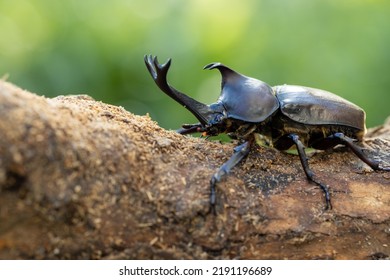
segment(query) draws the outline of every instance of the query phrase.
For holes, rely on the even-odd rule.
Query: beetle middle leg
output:
[[[223,177],[230,172],[230,170],[244,159],[248,154],[250,150],[251,145],[251,141],[247,141],[242,144],[239,145],[234,148],[234,152],[230,159],[224,163],[212,177],[210,181],[210,204],[211,210],[215,215],[216,211],[215,209],[216,197],[216,183],[220,182]]]
[[[301,141],[299,139],[298,135],[294,134],[289,134],[287,137],[292,140],[295,145],[297,149],[300,160],[305,173],[308,180],[318,185],[323,191],[325,195],[326,205],[326,206],[325,210],[329,210],[333,208],[330,201],[330,197],[329,190],[327,186],[319,182],[314,178],[314,174],[312,170],[309,167],[308,163],[308,159],[305,151],[305,147]]]

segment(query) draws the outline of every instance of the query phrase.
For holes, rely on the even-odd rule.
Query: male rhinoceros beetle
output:
[[[216,198],[215,191],[216,183],[244,158],[248,155],[252,144],[256,142],[255,135],[259,134],[269,139],[270,145],[279,150],[287,150],[294,146],[296,147],[303,169],[309,181],[313,182],[324,191],[326,203],[326,209],[331,209],[330,194],[327,186],[317,180],[315,175],[309,167],[305,147],[323,150],[328,149],[340,144],[347,146],[363,161],[374,170],[390,171],[390,167],[381,167],[377,161],[369,159],[355,142],[361,141],[366,131],[365,122],[365,112],[358,106],[334,94],[320,89],[291,85],[270,86],[264,82],[240,74],[220,63],[213,63],[206,65],[204,69],[218,69],[222,75],[221,94],[217,102],[207,105],[197,101],[173,88],[167,81],[167,74],[171,62],[170,58],[165,64],[159,64],[157,57],[145,56],[145,63],[157,86],[168,95],[186,108],[198,119],[200,123],[185,125],[178,132],[182,134],[201,132],[206,136],[213,136],[226,132],[230,137],[239,141],[239,145],[235,147],[232,157],[220,167],[210,180],[210,205],[214,212]]]

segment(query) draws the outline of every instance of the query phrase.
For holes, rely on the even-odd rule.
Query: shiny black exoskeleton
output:
[[[365,112],[358,106],[336,95],[326,91],[302,86],[283,85],[272,87],[262,81],[242,75],[220,63],[213,63],[206,65],[204,69],[218,69],[222,75],[221,94],[217,102],[207,105],[197,101],[173,88],[167,81],[167,73],[170,66],[171,60],[161,65],[155,56],[145,56],[145,63],[157,86],[168,95],[186,108],[198,119],[200,123],[185,125],[178,132],[182,134],[201,132],[206,136],[213,136],[222,133],[227,133],[231,138],[238,139],[239,143],[230,159],[222,165],[212,177],[210,183],[210,203],[213,210],[216,201],[215,189],[216,183],[244,158],[248,155],[252,144],[256,142],[254,137],[259,134],[266,138],[268,143],[279,150],[286,150],[295,145],[307,179],[317,185],[324,191],[326,203],[326,210],[331,208],[330,196],[328,187],[316,179],[308,164],[308,159],[305,152],[305,147],[310,147],[321,150],[329,149],[339,144],[347,146],[363,161],[374,170],[390,171],[390,167],[381,167],[378,162],[369,159],[355,142],[361,141],[366,131],[365,120]]]

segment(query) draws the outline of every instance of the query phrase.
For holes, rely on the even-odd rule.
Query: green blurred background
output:
[[[162,126],[169,129],[176,129],[183,123],[193,123],[197,120],[183,108],[157,89],[145,67],[143,60],[144,54],[156,54],[163,63],[168,57],[173,59],[169,80],[176,88],[205,103],[212,103],[218,98],[220,87],[220,74],[216,71],[203,71],[201,67],[211,62],[220,61],[242,73],[263,80],[271,85],[284,84],[296,84],[325,89],[350,100],[366,110],[368,127],[381,124],[390,113],[390,0],[336,0],[326,1],[304,0],[239,0],[235,1],[219,0],[182,1],[120,0],[103,1],[95,0],[28,0],[0,0],[0,77],[9,75],[8,80],[23,88],[49,97],[66,94],[88,94],[101,101],[122,106],[134,113],[143,115],[147,113]]]

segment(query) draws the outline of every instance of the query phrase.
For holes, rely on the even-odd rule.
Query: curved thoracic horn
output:
[[[238,73],[233,70],[225,65],[219,62],[215,62],[217,63],[211,63],[205,66],[204,67],[203,69],[207,70],[211,70],[216,68],[220,70],[222,74],[225,72],[230,72],[238,74]]]
[[[279,106],[278,101],[272,88],[267,84],[257,79],[245,76],[220,63],[212,63],[205,66],[204,69],[218,69],[222,75],[221,92],[219,99],[225,109],[226,109],[227,117],[237,119],[248,122],[258,123],[263,121],[276,111]]]
[[[199,102],[183,93],[180,92],[168,84],[167,79],[167,73],[169,69],[171,62],[170,58],[165,64],[159,64],[156,56],[149,55],[145,55],[144,59],[147,68],[156,84],[162,91],[182,105],[186,108],[199,120],[201,124],[206,125],[208,121],[209,117],[213,112],[208,105]]]

